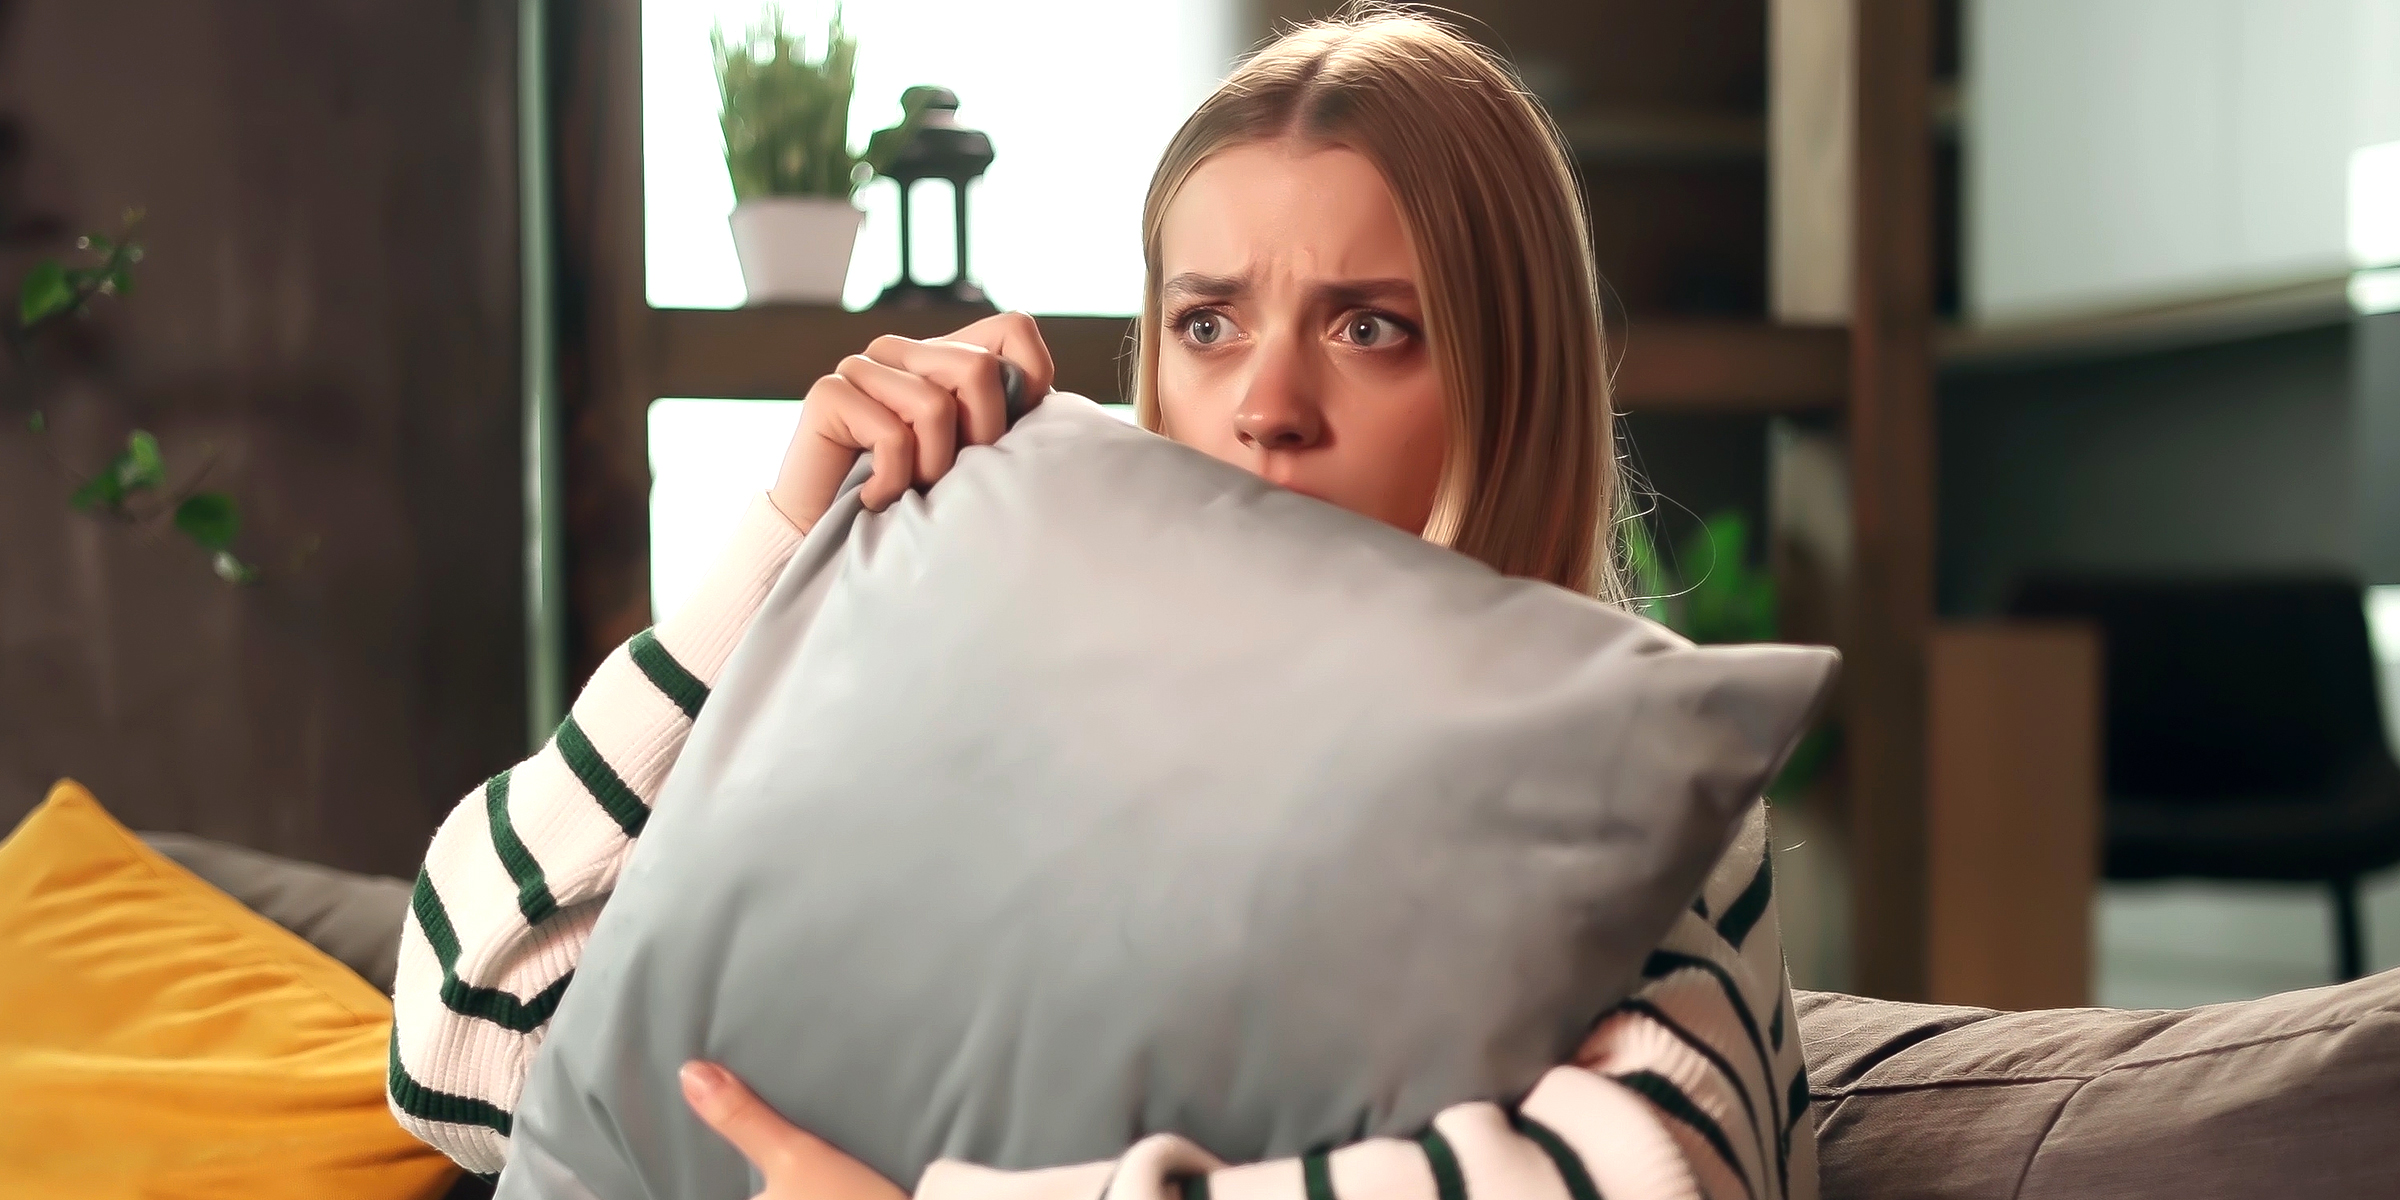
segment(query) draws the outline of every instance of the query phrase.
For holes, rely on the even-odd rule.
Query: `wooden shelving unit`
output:
[[[1934,0],[1856,0],[1852,368],[1846,415],[1853,543],[1845,620],[1845,709],[1853,930],[1853,987],[1866,994],[1909,1001],[1929,998],[1932,941],[1928,778],[1928,657],[1934,622],[1936,441],[1933,349],[1938,290],[1935,137],[1931,114],[1937,39]]]
[[[1772,414],[1838,410],[1847,388],[1848,335],[1840,329],[1791,327],[1732,320],[1653,318],[1618,332],[1615,400],[1624,412]],[[802,306],[767,306],[732,310],[654,310],[649,318],[654,385],[661,394],[735,398],[797,397],[844,356],[856,352],[881,333],[934,337],[976,318],[973,310],[932,309],[885,313]],[[1133,334],[1131,320],[1111,317],[1045,316],[1037,318],[1060,369],[1058,387],[1108,402],[1124,402]]]
[[[1596,257],[1608,284],[1618,403],[1633,422],[1685,420],[1757,448],[1769,416],[1812,413],[1838,420],[1848,436],[1856,562],[1845,588],[1857,975],[1863,989],[1901,998],[1922,995],[1925,977],[1924,652],[1932,614],[1935,127],[1934,73],[1937,0],[1858,0],[1855,318],[1847,327],[1785,328],[1767,320],[1766,0],[1454,0],[1472,32],[1577,93],[1551,101],[1582,174]],[[963,323],[955,312],[851,313],[831,309],[651,310],[643,274],[639,0],[595,0],[559,10],[557,163],[571,680],[581,680],[605,653],[648,623],[645,410],[657,396],[792,396],[879,332],[926,336]],[[1129,322],[1121,318],[1043,317],[1064,388],[1120,399]],[[1257,0],[1261,23],[1308,17],[1337,6],[1315,0]]]

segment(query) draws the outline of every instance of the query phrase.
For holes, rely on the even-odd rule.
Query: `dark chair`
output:
[[[2196,878],[2217,880],[2322,882],[2332,889],[2340,979],[2358,979],[2365,966],[2357,881],[2368,873],[2400,862],[2400,772],[2386,739],[2360,582],[2343,578],[2160,579],[2061,577],[2030,580],[2009,607],[2014,616],[2085,619],[2099,626],[2105,646],[2106,769],[2105,874],[2110,879]]]

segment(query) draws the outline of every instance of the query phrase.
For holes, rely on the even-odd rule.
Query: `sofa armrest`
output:
[[[2070,1198],[2400,1194],[2400,1157],[2390,1135],[2400,1124],[2400,970],[2352,983],[2188,1010],[2070,1009],[2018,1012],[1895,1003],[1824,993],[1795,996],[1816,1121],[1823,1193],[1827,1200],[2066,1200]]]

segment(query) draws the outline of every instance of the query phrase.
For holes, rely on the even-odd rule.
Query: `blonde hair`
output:
[[[1413,244],[1422,281],[1428,342],[1445,391],[1451,445],[1425,536],[1515,576],[1538,578],[1616,602],[1625,599],[1610,542],[1618,482],[1604,343],[1584,210],[1566,150],[1554,124],[1495,57],[1447,27],[1425,18],[1374,5],[1293,29],[1248,59],[1184,122],[1155,171],[1145,205],[1143,231],[1147,281],[1133,388],[1140,423],[1159,431],[1158,359],[1162,337],[1160,232],[1166,212],[1190,174],[1208,157],[1233,145],[1290,138],[1349,148],[1375,163],[1392,190]]]

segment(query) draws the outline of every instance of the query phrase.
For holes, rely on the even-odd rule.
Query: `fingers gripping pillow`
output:
[[[1520,1096],[1631,986],[1643,958],[1691,898],[1830,681],[1833,653],[1793,647],[1696,648],[1648,622],[1547,584],[1506,579],[1471,559],[1267,483],[1120,421],[1079,397],[1052,395],[994,447],[967,450],[939,486],[870,515],[847,493],[805,542],[725,668],[586,951],[521,1098],[506,1191],[736,1200],[751,1193],[749,1168],[684,1108],[675,1072],[692,1057],[721,1061],[784,1114],[907,1187],[938,1157],[1020,1169],[1110,1158],[1147,1132],[1178,1131],[1234,1162],[1421,1129],[1444,1106]]]

